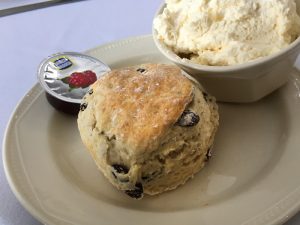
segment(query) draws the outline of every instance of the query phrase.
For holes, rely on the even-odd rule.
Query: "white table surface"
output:
[[[47,56],[54,53],[64,51],[83,51],[102,44],[116,40],[139,35],[150,34],[153,16],[156,10],[163,0],[90,0],[88,1],[77,1],[67,4],[49,7],[3,17],[0,17],[0,64],[1,68],[0,79],[0,140],[2,140],[7,122],[16,104],[20,101],[22,97],[36,82],[36,75],[37,67],[41,60]],[[5,177],[3,169],[2,158],[0,154],[0,225],[31,225],[40,224],[20,205],[10,189]],[[300,213],[289,220],[285,225],[293,225],[300,224]]]

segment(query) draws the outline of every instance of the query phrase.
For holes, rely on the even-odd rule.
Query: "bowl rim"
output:
[[[247,62],[238,64],[223,66],[212,66],[199,64],[192,62],[187,59],[187,60],[182,59],[169,48],[160,40],[157,37],[157,32],[154,27],[154,21],[163,11],[166,6],[166,3],[162,3],[156,12],[152,22],[152,35],[155,43],[158,49],[168,58],[174,62],[186,67],[205,72],[234,72],[238,70],[243,70],[248,69],[252,67],[259,66],[283,57],[287,54],[295,51],[296,47],[300,45],[300,35],[291,43],[277,52],[268,56],[261,57]]]

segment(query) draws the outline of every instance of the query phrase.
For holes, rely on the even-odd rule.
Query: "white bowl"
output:
[[[169,59],[195,78],[203,85],[208,92],[216,97],[218,101],[231,102],[253,102],[258,100],[269,94],[283,85],[287,82],[288,76],[292,70],[297,57],[300,51],[300,37],[299,37],[287,47],[272,55],[264,57],[245,63],[236,65],[224,66],[210,66],[197,64],[186,60],[183,60],[173,52],[163,43],[157,39],[157,33],[153,27],[152,30],[154,41],[159,50]],[[159,9],[156,16],[162,13],[162,12],[165,7],[164,3]],[[300,0],[297,0],[297,10],[300,15]]]

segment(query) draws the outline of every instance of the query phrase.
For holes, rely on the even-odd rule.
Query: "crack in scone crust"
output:
[[[218,126],[218,115],[217,108],[214,98],[203,92],[197,82],[187,78],[178,67],[172,65],[156,64],[145,64],[136,66],[110,71],[91,86],[91,91],[83,98],[83,104],[87,106],[78,115],[78,126],[82,140],[99,168],[112,184],[132,197],[141,198],[143,193],[152,194],[157,194],[167,190],[175,189],[179,185],[184,183],[203,167],[206,161],[206,153],[213,143],[213,139]],[[178,120],[183,118],[183,112],[188,112],[197,119],[191,122],[179,123]],[[190,126],[179,126],[186,123]]]

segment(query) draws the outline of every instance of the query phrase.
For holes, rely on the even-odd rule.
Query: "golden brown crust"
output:
[[[170,65],[154,64],[146,64],[141,67],[146,70],[142,72],[137,71],[137,67],[131,67],[119,70],[115,70],[110,72],[97,81],[92,87],[94,91],[94,95],[98,96],[94,106],[95,108],[95,115],[97,123],[97,127],[106,132],[107,136],[113,135],[131,149],[130,155],[138,155],[156,149],[155,143],[159,143],[157,139],[163,136],[169,126],[175,123],[180,116],[187,105],[192,101],[193,89],[193,85],[190,80],[181,75],[181,71],[178,67]]]
[[[113,71],[104,76],[92,86],[93,90],[84,97],[82,104],[84,104],[78,116],[78,127],[83,141],[98,167],[109,181],[118,189],[126,192],[133,191],[140,198],[143,193],[152,195],[171,190],[184,183],[204,166],[208,150],[212,146],[214,135],[218,126],[218,113],[214,98],[205,93],[197,81],[184,74],[176,66],[156,64],[147,64]],[[194,116],[198,116],[198,121],[191,126],[186,126],[177,119],[182,118],[183,111],[192,112]],[[188,121],[192,117],[187,118],[183,117]]]

